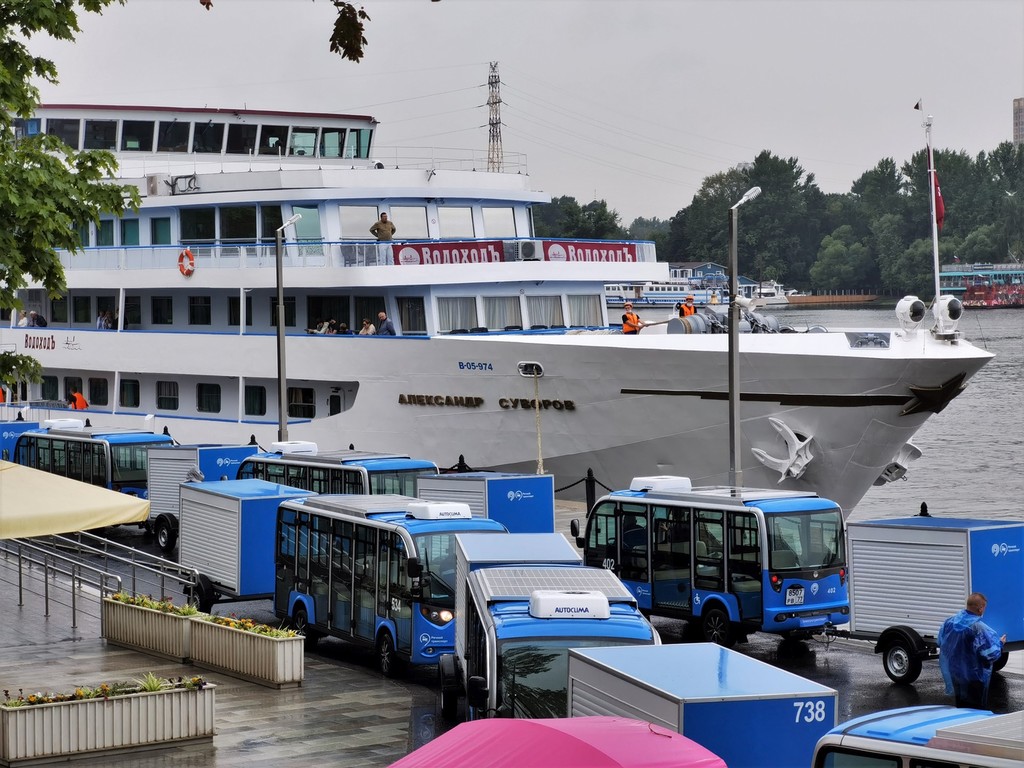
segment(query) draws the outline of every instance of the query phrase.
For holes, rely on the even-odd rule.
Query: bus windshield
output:
[[[834,508],[829,510],[789,512],[765,516],[769,554],[769,570],[784,570],[788,568],[823,568],[845,563],[845,541],[841,510]]]
[[[395,494],[407,496],[415,496],[416,484],[416,477],[430,471],[421,467],[409,469],[378,471],[374,470],[369,473],[370,488],[367,492],[374,494]]]
[[[111,444],[110,448],[111,456],[111,481],[116,484],[125,484],[145,488],[147,483],[148,448],[155,444],[166,444],[163,440],[150,443],[124,444]]]
[[[567,716],[568,649],[643,644],[643,641],[620,638],[576,638],[560,637],[556,638],[519,639],[501,643],[498,672],[500,699],[498,703],[499,715],[520,718],[563,718]]]
[[[429,600],[430,604],[441,607],[454,608],[455,598],[456,569],[455,532],[449,531],[415,535],[413,536],[418,556],[424,572],[425,582],[429,589],[429,597],[425,594],[424,601]]]

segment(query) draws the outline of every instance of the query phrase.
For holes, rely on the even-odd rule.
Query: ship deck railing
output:
[[[60,254],[61,264],[66,271],[91,270],[125,270],[178,269],[178,262],[185,248],[191,253],[197,269],[253,269],[276,268],[276,243],[205,243],[187,242],[173,245],[85,247],[73,254],[64,250]],[[496,243],[501,243],[502,261],[533,260],[523,254],[539,252],[524,250],[525,243],[536,244],[537,238],[440,239],[395,240],[385,242],[357,240],[288,242],[282,247],[283,266],[290,268],[302,267],[327,268],[378,266],[397,266],[393,246],[408,246],[418,250],[424,247],[439,251],[456,246],[461,250],[477,244],[483,249]],[[651,263],[657,261],[655,244],[649,241],[567,240],[544,238],[543,242],[592,243],[601,247],[629,244],[635,247],[638,262]]]

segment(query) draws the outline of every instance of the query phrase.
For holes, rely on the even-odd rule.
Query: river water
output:
[[[932,515],[1023,520],[1024,514],[1018,505],[1024,497],[1024,475],[1020,465],[1024,450],[1024,310],[1002,310],[967,310],[959,326],[965,339],[997,355],[970,380],[965,391],[938,414],[932,416],[911,441],[922,450],[923,455],[910,465],[905,479],[870,489],[851,515],[850,520],[916,515],[924,501]],[[817,323],[830,328],[895,325],[895,312],[889,308],[823,309],[771,308],[771,313],[798,330]]]

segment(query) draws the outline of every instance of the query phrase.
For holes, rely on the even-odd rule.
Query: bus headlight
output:
[[[429,622],[438,626],[443,626],[451,622],[454,617],[453,611],[446,609],[437,609],[426,606],[421,606],[420,611],[423,617]]]

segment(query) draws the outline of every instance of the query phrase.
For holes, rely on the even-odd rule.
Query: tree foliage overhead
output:
[[[0,222],[0,307],[14,311],[20,308],[17,292],[31,283],[41,284],[49,296],[58,296],[65,291],[64,274],[57,251],[77,252],[81,247],[77,232],[82,223],[98,222],[101,214],[119,215],[139,203],[136,188],[111,183],[116,169],[115,157],[109,152],[73,151],[52,135],[15,138],[14,119],[31,117],[40,99],[34,80],[57,82],[56,66],[49,60],[31,55],[26,44],[34,35],[45,34],[59,40],[72,40],[78,31],[79,12],[101,12],[107,5],[124,0],[39,0],[0,4]],[[35,358],[7,353],[0,356],[0,381],[12,387],[21,380],[38,380],[41,368]]]

